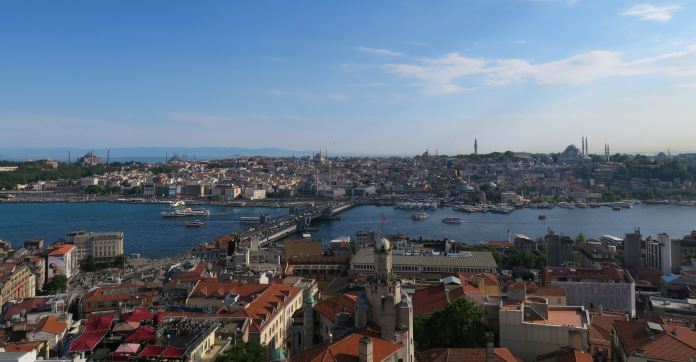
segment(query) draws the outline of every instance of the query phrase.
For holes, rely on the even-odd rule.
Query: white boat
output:
[[[176,209],[172,211],[166,211],[161,213],[161,217],[178,217],[201,216],[209,216],[211,212],[207,209],[199,209],[186,208],[182,209]]]
[[[175,208],[182,207],[186,206],[185,202],[182,200],[177,200],[179,201],[171,202],[171,206]]]
[[[462,219],[459,217],[454,216],[450,216],[442,219],[442,223],[449,224],[460,224],[462,223]]]
[[[573,203],[564,202],[560,202],[558,205],[559,207],[569,209],[573,209],[575,208],[575,204]]]
[[[491,207],[489,211],[493,213],[505,214],[509,214],[515,209],[512,207],[507,206],[499,205],[501,206],[497,206]]]
[[[240,222],[245,223],[260,223],[260,217],[254,216],[243,216],[241,217],[240,218]]]
[[[201,221],[199,220],[195,220],[193,221],[184,223],[187,228],[197,227],[201,227],[205,224]]]
[[[423,212],[417,212],[413,214],[411,218],[415,221],[419,221],[426,220],[429,216],[427,213]]]
[[[309,239],[311,238],[311,234],[306,232],[302,234],[302,238]]]

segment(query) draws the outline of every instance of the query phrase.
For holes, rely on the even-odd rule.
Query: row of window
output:
[[[476,267],[456,267],[434,266],[401,265],[396,265],[392,268],[394,272],[423,272],[444,273],[467,272],[472,273],[495,272],[492,268]],[[353,270],[362,271],[369,271],[374,269],[374,266],[370,264],[353,264]]]

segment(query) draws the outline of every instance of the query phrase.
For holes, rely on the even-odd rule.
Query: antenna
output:
[[[110,160],[110,149],[107,149],[107,154],[106,165],[108,165]]]
[[[72,163],[71,162],[71,152],[69,149],[68,154],[68,164]]]

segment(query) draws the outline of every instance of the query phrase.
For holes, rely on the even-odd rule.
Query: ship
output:
[[[417,212],[413,214],[411,218],[415,221],[419,221],[426,220],[429,216],[427,213],[423,212]]]
[[[546,220],[547,216],[545,215],[547,214],[541,213],[538,215],[538,219],[541,220]]]
[[[195,221],[186,222],[185,225],[188,228],[198,227],[202,227],[204,224],[202,221],[198,220],[193,220]]]
[[[559,207],[569,209],[573,209],[575,208],[575,204],[574,203],[564,202],[560,202],[558,205]]]
[[[182,209],[176,209],[172,211],[165,211],[161,213],[161,217],[180,217],[201,216],[209,216],[211,212],[207,209],[202,208],[200,209],[184,208]]]
[[[243,216],[241,217],[240,218],[240,222],[245,223],[260,223],[260,217],[254,216]]]
[[[442,223],[449,224],[460,224],[462,223],[462,219],[459,217],[454,216],[450,216],[442,219]]]

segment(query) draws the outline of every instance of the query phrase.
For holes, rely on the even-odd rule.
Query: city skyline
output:
[[[0,59],[0,141],[4,147],[57,147],[112,148],[145,146],[180,147],[221,146],[299,150],[329,149],[333,154],[414,155],[429,149],[444,154],[473,153],[473,139],[478,138],[480,154],[496,151],[558,152],[588,136],[589,153],[602,154],[604,144],[610,144],[613,152],[693,152],[690,134],[696,133],[696,105],[691,101],[696,91],[696,33],[693,7],[685,2],[517,0],[501,2],[377,3],[209,4],[205,7],[179,2],[100,2],[41,3],[5,2],[0,5],[0,41],[3,55]]]

